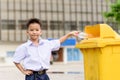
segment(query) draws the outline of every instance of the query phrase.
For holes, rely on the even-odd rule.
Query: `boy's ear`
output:
[[[40,32],[40,35],[42,35],[42,29]]]
[[[28,31],[25,32],[28,34]]]
[[[26,31],[27,36],[28,35],[28,31]]]

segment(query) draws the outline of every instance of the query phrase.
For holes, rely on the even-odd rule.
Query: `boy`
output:
[[[41,26],[42,26],[41,22],[38,19],[34,18],[29,20],[26,26],[27,26],[27,35],[29,36],[29,40],[23,44],[18,47],[15,52],[13,59],[13,61],[18,69],[24,74],[26,75],[25,78],[25,80],[50,80],[47,74],[46,75],[46,70],[48,70],[50,63],[51,51],[58,50],[60,47],[60,43],[64,42],[68,37],[73,36],[77,36],[79,32],[77,31],[73,31],[69,33],[57,40],[50,40],[52,41],[41,39],[40,37],[42,34]],[[19,63],[23,60],[23,66]]]

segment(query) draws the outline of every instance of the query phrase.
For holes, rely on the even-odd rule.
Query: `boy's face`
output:
[[[28,28],[27,33],[29,35],[30,39],[35,40],[39,39],[39,37],[42,33],[41,29],[39,24],[35,23],[31,23],[33,24],[30,24]]]

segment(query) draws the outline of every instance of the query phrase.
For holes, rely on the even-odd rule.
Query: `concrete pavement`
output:
[[[58,62],[54,62],[53,65],[51,65],[49,70],[47,72],[51,80],[84,80],[84,73],[83,66],[83,62],[73,62],[65,64],[63,63]],[[0,63],[0,80],[24,80],[24,76],[15,66],[15,65],[11,63],[11,64]]]

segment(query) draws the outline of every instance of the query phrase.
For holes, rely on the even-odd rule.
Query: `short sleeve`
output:
[[[51,46],[49,46],[53,49],[51,50],[54,51],[59,50],[60,46],[60,41],[58,40],[51,40],[50,43]]]
[[[18,63],[20,63],[25,57],[25,47],[21,46],[17,48],[13,57],[13,62]]]

